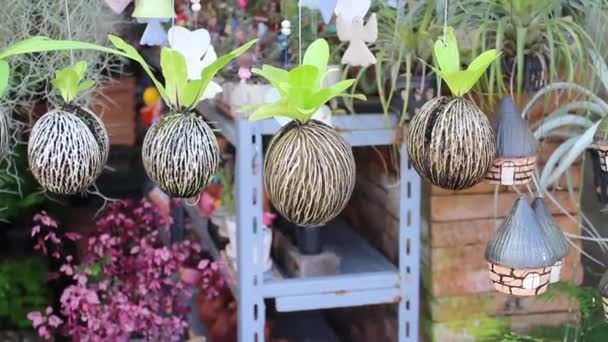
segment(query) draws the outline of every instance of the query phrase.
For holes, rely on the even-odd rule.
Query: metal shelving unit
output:
[[[263,165],[262,136],[274,134],[280,128],[277,122],[271,119],[253,123],[245,119],[234,119],[220,113],[211,102],[203,102],[198,109],[208,120],[212,122],[237,149],[236,170],[235,174],[238,234],[236,283],[231,284],[232,291],[238,302],[238,334],[240,342],[264,341],[265,299],[274,298],[279,312],[291,312],[386,303],[398,304],[399,342],[417,341],[419,336],[420,217],[420,178],[409,164],[406,146],[401,145],[401,188],[399,248],[399,265],[394,265],[362,238],[344,221],[338,220],[323,228],[323,240],[325,248],[330,249],[341,258],[340,272],[335,275],[320,277],[294,278],[276,276],[276,272],[264,273],[261,256],[263,243],[262,227]],[[397,117],[375,114],[360,114],[333,117],[333,126],[354,146],[392,145],[395,140]],[[193,219],[194,228],[201,239],[207,243],[214,258],[223,258],[210,236],[206,223],[193,208],[186,206],[188,215]]]

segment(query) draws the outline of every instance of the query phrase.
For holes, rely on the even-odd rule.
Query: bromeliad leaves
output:
[[[253,69],[253,72],[265,78],[279,91],[281,98],[274,103],[258,105],[247,108],[256,109],[249,119],[253,121],[276,116],[285,116],[301,122],[306,122],[329,100],[338,96],[351,96],[361,99],[365,99],[364,95],[352,95],[343,93],[354,84],[354,80],[345,80],[327,88],[323,88],[323,80],[327,73],[327,67],[329,59],[329,47],[326,41],[322,39],[318,39],[309,46],[303,59],[303,64],[289,71],[265,65],[260,69]]]
[[[469,91],[484,73],[489,66],[498,56],[497,50],[493,49],[485,51],[472,61],[466,70],[460,70],[460,59],[457,41],[453,29],[450,27],[447,32],[445,42],[441,40],[436,41],[434,47],[434,54],[439,68],[431,67],[440,77],[444,79],[454,96],[461,96]]]
[[[66,103],[71,103],[76,97],[80,93],[94,86],[96,82],[89,80],[82,82],[87,69],[88,64],[84,61],[79,61],[74,66],[65,68],[56,72],[55,79],[51,82],[59,92]]]

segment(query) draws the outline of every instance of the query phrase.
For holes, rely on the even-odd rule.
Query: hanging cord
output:
[[[449,0],[445,0],[444,3],[444,16],[443,35],[443,39],[444,47],[447,47],[447,28],[448,12]]]
[[[65,10],[66,20],[67,24],[68,38],[70,40],[72,40],[72,33],[71,28],[70,15],[68,3],[68,0],[64,0]],[[74,63],[74,56],[73,49],[69,50],[70,55],[70,59],[72,66]]]
[[[301,66],[302,62],[302,6],[298,6],[298,26],[299,33],[298,37],[299,43],[299,63]]]

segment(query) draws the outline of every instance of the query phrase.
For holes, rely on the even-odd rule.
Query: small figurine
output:
[[[281,52],[281,56],[285,66],[288,66],[290,62],[289,46],[288,42],[291,31],[291,24],[289,20],[284,20],[281,24],[281,32],[278,36],[279,48]]]
[[[340,41],[344,42],[348,41],[350,43],[342,58],[342,63],[354,66],[361,66],[365,67],[376,63],[376,59],[365,43],[372,43],[376,41],[378,36],[378,30],[376,14],[374,12],[365,25],[363,17],[355,17],[349,22],[343,16],[338,16],[337,23],[337,31]]]

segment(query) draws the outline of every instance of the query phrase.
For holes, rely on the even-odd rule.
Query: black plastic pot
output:
[[[530,56],[526,55],[524,59],[524,77],[522,87],[524,92],[533,92],[537,91],[543,87],[545,83],[546,77],[543,67],[543,62],[536,56]],[[512,56],[507,58],[503,58],[502,67],[504,71],[506,85],[508,85],[512,76],[515,82],[516,82],[517,76],[517,69],[512,69],[516,59]],[[512,71],[516,74],[511,76]]]
[[[309,228],[298,226],[296,228],[296,237],[297,241],[298,249],[301,254],[308,255],[316,255],[321,253],[322,249],[321,228]]]
[[[437,80],[434,74],[427,74],[424,78],[421,76],[412,76],[410,83],[407,111],[410,119],[413,118],[417,111],[429,100],[437,96]],[[400,114],[402,113],[405,98],[404,93],[407,87],[406,79],[406,75],[402,75],[397,79],[396,86],[396,90],[391,102],[390,107],[392,112]]]
[[[594,149],[589,149],[587,150],[591,160],[593,166],[594,182],[595,191],[599,202],[605,205],[608,205],[608,173],[602,171],[600,167],[600,162],[598,152]]]

